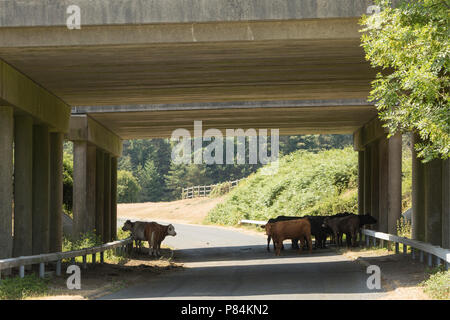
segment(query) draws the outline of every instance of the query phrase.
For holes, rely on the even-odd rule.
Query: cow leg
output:
[[[291,242],[292,245],[291,246],[292,249],[298,249],[298,239],[292,239]]]
[[[270,252],[270,246],[271,236],[269,235],[267,239],[267,251]],[[274,242],[274,246],[275,248],[275,244]]]
[[[309,250],[309,254],[313,253],[312,252],[312,240],[311,235],[309,235],[306,237],[307,243],[308,241]]]
[[[300,240],[300,246],[298,248],[298,253],[301,254],[302,252],[303,246],[304,248],[305,242],[304,238],[303,236]]]
[[[276,245],[275,252],[277,256],[280,256],[280,252],[282,247],[282,241],[277,240],[276,242],[274,239],[274,243],[276,243]]]

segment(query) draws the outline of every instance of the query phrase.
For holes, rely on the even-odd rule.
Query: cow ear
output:
[[[261,225],[260,227],[264,229],[266,225]]]

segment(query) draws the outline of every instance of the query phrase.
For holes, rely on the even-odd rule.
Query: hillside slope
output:
[[[280,159],[278,173],[271,175],[263,175],[261,169],[244,180],[239,185],[227,195],[224,202],[217,205],[207,216],[206,222],[211,223],[230,225],[236,224],[242,219],[266,220],[279,215],[294,215],[298,216],[311,215],[327,215],[345,211],[357,213],[357,152],[353,151],[352,146],[341,149],[328,150],[314,153],[301,150],[285,156]],[[410,193],[410,183],[404,182],[404,191],[406,199]],[[404,172],[404,179],[410,178],[410,172]],[[405,171],[410,171],[410,166],[405,166]]]

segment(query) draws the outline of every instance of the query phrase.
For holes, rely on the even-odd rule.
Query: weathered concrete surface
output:
[[[85,141],[74,141],[74,169],[73,173],[74,177],[74,183],[73,190],[74,194],[73,209],[74,223],[73,234],[75,237],[79,237],[80,233],[92,232],[95,227],[95,221],[96,209],[95,205],[96,193],[96,147]]]
[[[50,202],[49,206],[50,210],[49,235],[50,245],[49,252],[58,252],[62,251],[62,242],[63,228],[62,223],[63,201],[63,147],[64,137],[63,133],[50,133]]]
[[[32,186],[33,150],[33,119],[28,116],[15,116],[14,137],[14,226],[14,240],[13,257],[23,256],[32,255],[32,199],[33,191]]]
[[[125,0],[119,1],[99,0],[95,1],[87,0],[51,0],[43,1],[5,0],[0,3],[0,27],[37,26],[65,26],[68,15],[66,11],[69,5],[78,5],[81,10],[83,25],[126,24],[184,23],[222,21],[282,20],[359,17],[367,12],[367,8],[374,3],[370,0],[236,0],[232,1],[214,0],[203,1],[199,0]]]
[[[104,176],[105,172],[104,165],[104,152],[98,149],[96,151],[96,190],[95,188],[96,196],[95,201],[96,205],[95,210],[95,226],[96,234],[103,239],[104,235],[103,233],[104,227],[103,229],[104,217]]]
[[[442,248],[450,248],[450,159],[442,162]]]
[[[101,107],[102,112],[96,112],[96,107],[86,108],[75,108],[75,112],[89,112],[89,116],[100,123],[123,139],[164,137],[170,137],[175,128],[185,128],[193,134],[194,120],[202,120],[203,129],[216,128],[224,133],[226,128],[280,128],[280,135],[287,135],[321,133],[336,133],[346,134],[353,133],[361,125],[376,116],[376,109],[366,102],[340,101],[335,101],[310,101],[306,102],[292,101],[277,101],[273,103],[266,101],[246,103],[211,103],[209,109],[206,103],[196,107],[191,104],[185,107],[165,105],[153,108],[143,106],[139,112],[139,107],[129,106],[131,110],[126,112],[126,107]],[[193,108],[187,111],[186,108]]]
[[[104,157],[104,205],[103,228],[103,242],[107,242],[111,241],[111,155],[105,152]]]
[[[116,156],[120,156],[122,151],[122,140],[115,134],[101,125],[97,122],[86,115],[73,115],[70,119],[70,128],[68,136],[68,139],[72,141],[86,141],[94,145],[103,150]]]
[[[402,133],[398,133],[388,139],[388,154],[389,152],[388,164],[389,176],[387,186],[389,191],[387,200],[388,204],[388,233],[393,234],[397,234],[397,221],[401,218],[402,194]]]
[[[440,246],[442,242],[442,185],[442,161],[439,159],[435,159],[425,164],[425,237],[425,241],[434,245]]]
[[[50,130],[54,130],[60,132],[67,132],[69,127],[70,107],[60,99],[36,83],[24,74],[20,72],[15,68],[1,60],[0,55],[0,105],[2,102],[15,107],[19,110],[35,118],[41,122],[49,126]]]
[[[425,231],[426,227],[425,222],[425,187],[426,189],[425,180],[425,166],[422,162],[420,158],[417,157],[417,152],[415,149],[414,145],[421,142],[420,136],[416,133],[412,133],[412,142],[411,146],[412,156],[412,219],[411,223],[412,227],[412,238],[421,241],[425,241]]]
[[[0,106],[0,244],[0,259],[5,258],[10,258],[12,254],[13,243],[12,232],[12,217],[13,185],[13,144],[14,126],[13,109],[6,106]]]
[[[32,173],[33,171],[32,186],[33,190],[32,195],[32,250],[34,256],[36,254],[49,253],[49,196],[50,189],[49,182],[49,174],[50,166],[49,153],[50,144],[48,127],[44,125],[34,125],[33,132],[33,164]]]
[[[111,239],[112,241],[116,240],[117,236],[117,171],[118,161],[117,157],[112,157],[111,160]]]

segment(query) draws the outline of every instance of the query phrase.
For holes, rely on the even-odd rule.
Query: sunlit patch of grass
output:
[[[27,275],[23,278],[18,277],[8,278],[0,281],[0,300],[19,300],[35,296],[42,296],[48,294],[48,284],[49,280],[40,278],[34,274],[29,274],[31,275]]]

